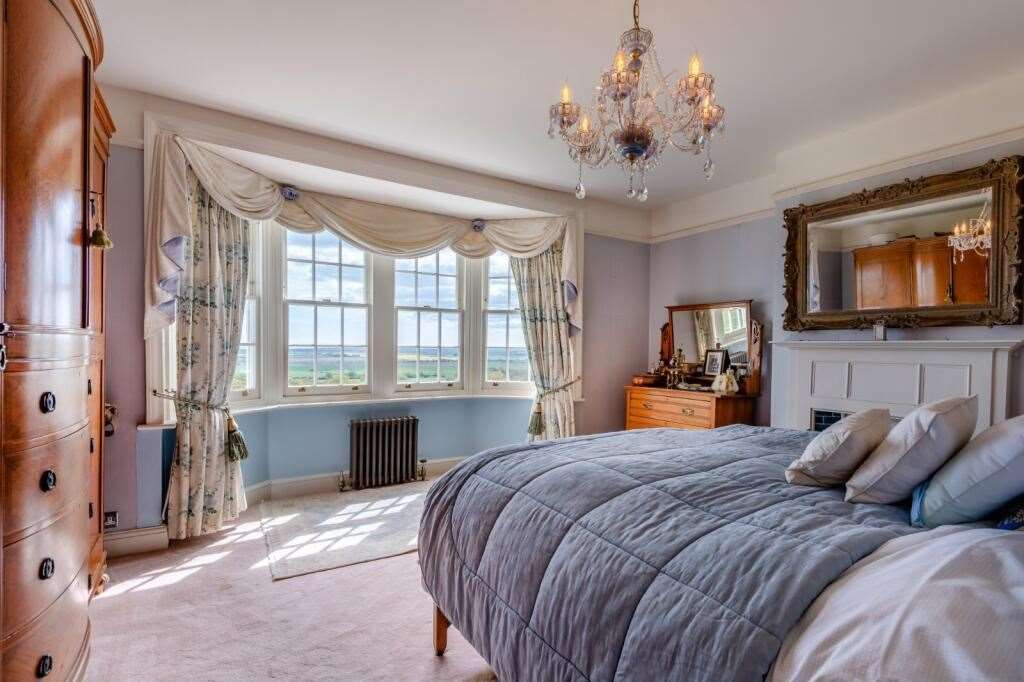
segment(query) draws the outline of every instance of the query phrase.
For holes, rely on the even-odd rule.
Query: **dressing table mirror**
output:
[[[626,386],[626,428],[671,427],[693,429],[708,429],[738,423],[754,423],[755,407],[761,384],[762,325],[751,317],[751,300],[667,306],[668,322],[663,326],[660,355],[666,387]],[[716,374],[730,368],[735,371],[740,390],[733,394],[716,393],[711,387]]]

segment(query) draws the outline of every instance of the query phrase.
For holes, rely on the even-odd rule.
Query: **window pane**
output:
[[[453,276],[438,276],[438,307],[443,308],[458,309],[457,283],[457,278]]]
[[[507,278],[490,278],[488,281],[488,301],[487,306],[489,309],[500,310],[508,309],[509,305],[508,289],[509,281]]]
[[[514,313],[508,315],[509,339],[508,346],[515,348],[525,348],[526,346],[522,326],[522,319],[520,313]]]
[[[252,386],[251,382],[253,378],[252,366],[253,362],[252,354],[252,347],[245,345],[240,345],[237,357],[235,371],[232,382],[231,390],[235,391],[239,391],[248,389]]]
[[[506,364],[507,350],[504,346],[498,347],[488,346],[485,370],[485,376],[488,381],[506,381]]]
[[[288,261],[287,266],[287,297],[294,299],[306,299],[308,300],[313,298],[313,267],[311,263],[304,263],[292,261]]]
[[[509,282],[509,297],[508,308],[511,310],[515,310],[520,307],[517,288],[514,280],[510,279]]]
[[[415,259],[395,259],[395,270],[400,271],[415,272]]]
[[[314,364],[314,348],[310,346],[288,346],[288,386],[313,386]]]
[[[343,384],[363,384],[367,383],[367,346],[346,346],[344,350],[343,366],[344,372]]]
[[[525,348],[509,348],[509,381],[528,381],[530,377],[528,355]]]
[[[315,291],[315,300],[339,301],[339,268],[335,265],[327,265],[317,263],[315,267],[316,276]]]
[[[419,272],[424,273],[437,273],[437,254],[433,254],[428,256],[422,257],[417,259],[417,267]]]
[[[342,256],[342,263],[347,265],[366,266],[365,252],[360,248],[343,241],[341,242]]]
[[[255,343],[256,338],[255,329],[255,300],[249,298],[245,303],[244,307],[240,341],[241,344],[246,344]]]
[[[340,239],[331,232],[325,231],[315,235],[315,260],[328,263],[338,263],[339,259]]]
[[[312,260],[313,252],[313,235],[296,233],[290,230],[286,230],[287,248],[287,257],[308,260]]]
[[[418,313],[414,311],[399,311],[397,317],[397,380],[401,383],[412,383],[417,381],[417,359],[418,349],[417,345]]]
[[[314,341],[314,306],[301,304],[290,304],[288,312],[288,345],[312,345]]]
[[[456,313],[443,313],[441,316],[441,347],[458,348],[461,340],[460,327],[460,315]]]
[[[341,348],[337,346],[317,347],[317,378],[316,383],[319,385],[339,385],[341,382]]]
[[[346,266],[342,268],[342,301],[350,303],[364,303],[366,298],[365,289],[365,268]]]
[[[317,332],[316,341],[318,346],[322,346],[341,345],[342,341],[341,330],[341,318],[342,312],[341,308],[333,306],[319,306],[317,310],[316,319]]]
[[[416,306],[416,278],[415,274],[403,272],[395,272],[395,305],[400,306]]]
[[[439,350],[437,346],[431,347],[420,347],[420,353],[419,378],[420,382],[434,382],[438,381],[438,364]]]
[[[346,308],[344,312],[344,344],[347,346],[367,346],[367,310],[362,308]]]
[[[506,331],[506,325],[507,315],[502,312],[497,314],[488,314],[487,319],[487,344],[488,348],[495,347],[505,348],[507,342]]]
[[[459,379],[459,351],[458,347],[450,348],[441,347],[440,351],[439,378],[440,382],[457,382]]]
[[[509,273],[509,264],[508,255],[498,252],[489,256],[488,263],[488,277],[494,277],[507,276]]]
[[[439,345],[439,314],[435,312],[422,312],[420,315],[420,345],[426,347],[426,346],[435,347]]]
[[[439,272],[444,274],[457,275],[457,257],[454,251],[449,248],[445,248],[439,252]]]
[[[417,304],[421,306],[436,307],[437,303],[435,288],[435,277],[432,275],[425,275],[421,274],[417,276],[417,285],[418,293]]]

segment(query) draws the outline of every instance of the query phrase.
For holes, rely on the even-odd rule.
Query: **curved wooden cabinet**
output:
[[[89,652],[88,600],[102,583],[105,564],[102,536],[102,460],[104,352],[103,251],[90,246],[90,235],[105,219],[105,168],[113,125],[92,78],[102,54],[102,42],[94,12],[88,0],[5,0],[2,30],[2,143],[0,147],[3,198],[0,243],[3,253],[3,285],[0,289],[0,514],[0,680],[61,680],[82,678]]]
[[[688,429],[710,429],[737,423],[753,423],[756,396],[743,395],[721,396],[708,392],[648,387],[626,386],[626,429],[668,427]]]

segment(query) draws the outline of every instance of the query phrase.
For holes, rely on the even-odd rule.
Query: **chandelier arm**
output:
[[[639,29],[640,28],[639,21],[639,0],[634,0],[633,12],[634,24],[634,28]]]

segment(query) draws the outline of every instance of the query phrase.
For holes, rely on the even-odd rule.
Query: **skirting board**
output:
[[[169,544],[168,533],[166,525],[104,532],[103,544],[109,558],[163,550],[167,549]]]
[[[247,487],[246,492],[247,503],[251,505],[267,500],[338,491],[340,477],[344,472],[330,472],[330,473],[266,481]],[[427,460],[425,464],[428,479],[436,478],[450,469],[465,458],[463,457]]]

